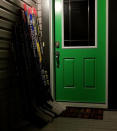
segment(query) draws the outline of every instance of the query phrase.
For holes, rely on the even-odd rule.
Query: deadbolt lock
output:
[[[57,40],[56,44],[56,48],[59,48],[60,44]]]

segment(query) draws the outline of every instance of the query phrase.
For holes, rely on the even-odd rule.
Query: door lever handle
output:
[[[57,67],[58,69],[59,67],[59,63],[60,65],[59,60],[60,54],[57,50],[56,55]]]

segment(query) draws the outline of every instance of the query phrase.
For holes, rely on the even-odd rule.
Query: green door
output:
[[[72,102],[93,103],[106,103],[106,4],[107,0],[55,0],[55,51],[55,55],[56,89],[56,101]]]

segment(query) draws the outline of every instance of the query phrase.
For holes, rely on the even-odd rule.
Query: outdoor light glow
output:
[[[49,8],[49,4],[50,0],[47,0],[47,5]]]
[[[60,2],[58,0],[55,4],[55,10],[56,12],[60,12],[61,10],[61,6],[62,6]]]

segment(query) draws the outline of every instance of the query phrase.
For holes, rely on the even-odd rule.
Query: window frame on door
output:
[[[64,43],[64,0],[62,0],[62,4],[61,2],[62,10],[61,8],[62,14],[62,49],[77,49],[86,48],[84,49],[89,48],[97,48],[98,47],[97,44],[97,0],[95,0],[95,45],[93,46],[88,45],[90,46],[65,46]]]

